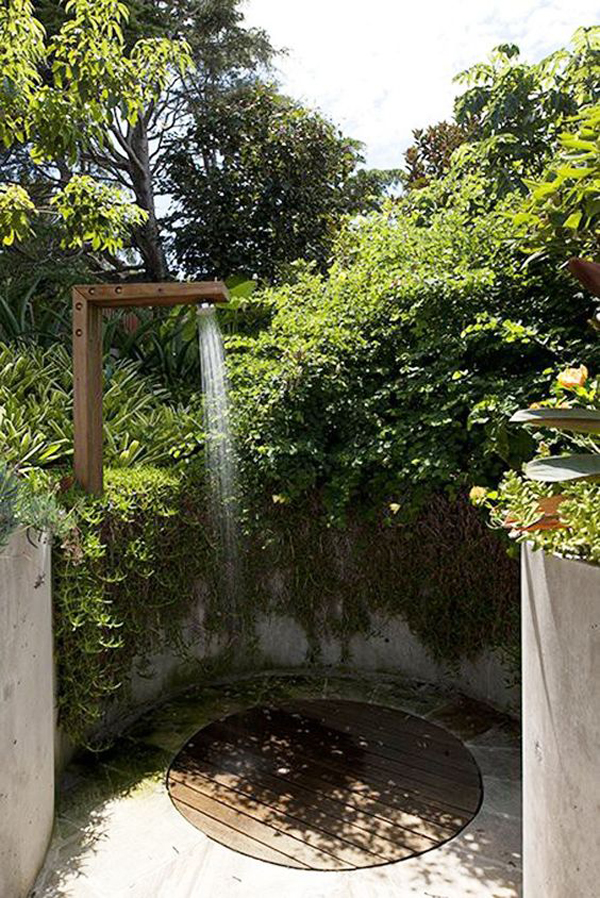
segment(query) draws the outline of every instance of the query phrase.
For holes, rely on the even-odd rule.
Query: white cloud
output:
[[[535,60],[566,44],[578,26],[598,24],[598,0],[411,0],[373,0],[361,4],[340,0],[246,0],[246,22],[266,28],[276,46],[288,48],[288,53],[277,65],[284,91],[321,110],[348,134],[365,142],[369,166],[388,167],[399,165],[402,151],[410,142],[412,129],[430,124],[450,115],[456,88],[451,79],[459,71],[480,60],[498,43],[514,42],[520,45],[524,58]]]

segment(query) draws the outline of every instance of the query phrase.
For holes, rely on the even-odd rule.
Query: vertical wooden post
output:
[[[103,467],[102,454],[103,432],[102,397],[102,308],[88,300],[78,289],[74,287],[72,296],[73,302],[73,365],[74,387],[74,470],[76,479],[88,493],[101,494],[103,486]]]

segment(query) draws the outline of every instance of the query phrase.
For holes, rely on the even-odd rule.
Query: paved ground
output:
[[[80,757],[67,769],[53,842],[32,897],[39,898],[267,898],[431,898],[517,898],[520,894],[521,841],[520,834],[520,775],[518,730],[513,722],[481,705],[463,700],[426,685],[388,677],[363,678],[287,677],[269,675],[219,685],[183,696],[147,714],[105,754]],[[349,697],[408,710],[446,727],[468,745],[480,766],[484,783],[484,803],[475,820],[454,840],[419,857],[376,868],[339,873],[290,870],[245,857],[215,843],[191,826],[172,805],[165,789],[165,772],[170,760],[187,738],[208,721],[243,708],[290,697]]]

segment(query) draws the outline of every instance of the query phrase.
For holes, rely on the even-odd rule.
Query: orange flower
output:
[[[588,377],[588,369],[583,365],[578,368],[568,368],[559,374],[558,379],[558,383],[562,386],[569,389],[573,389],[584,386]]]

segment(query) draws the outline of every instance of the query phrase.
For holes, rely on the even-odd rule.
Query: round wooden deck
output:
[[[279,707],[257,707],[212,723],[195,734],[171,764],[166,783],[176,808],[197,828],[223,845],[255,858],[290,867],[315,870],[348,870],[398,861],[431,850],[452,838],[477,814],[482,798],[481,776],[473,757],[459,740],[440,727],[398,710],[350,701],[316,700],[291,702]]]

